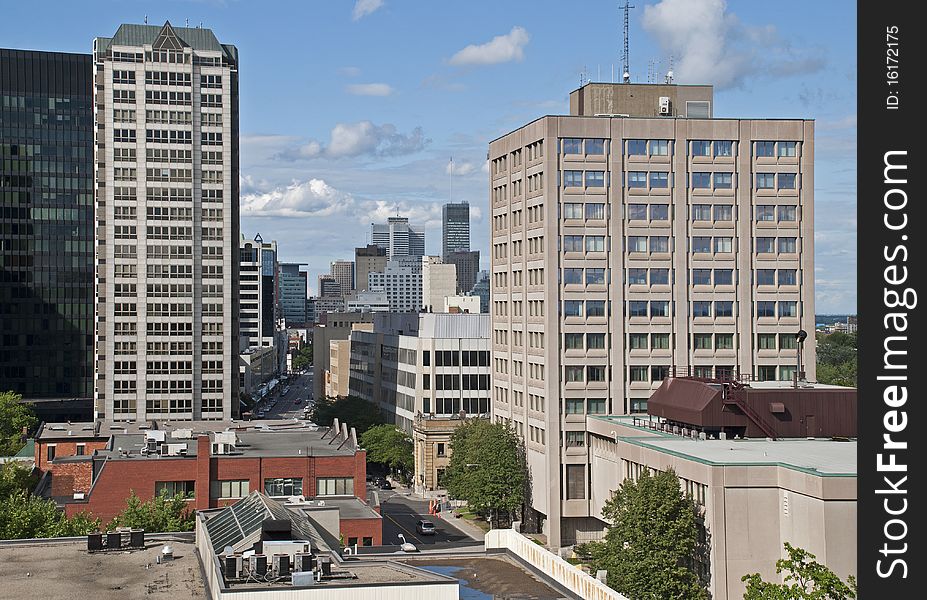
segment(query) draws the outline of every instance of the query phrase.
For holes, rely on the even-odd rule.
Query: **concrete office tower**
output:
[[[337,260],[332,262],[330,267],[331,271],[331,275],[339,285],[341,295],[346,296],[354,292],[356,287],[354,277],[354,265],[353,261]]]
[[[331,298],[339,298],[343,296],[341,286],[338,280],[331,274],[320,274],[318,277],[318,297]]]
[[[445,298],[456,294],[457,286],[456,269],[455,265],[443,263],[439,257],[427,256],[422,258],[422,310],[426,312],[442,312],[444,308]]]
[[[280,311],[285,321],[287,327],[297,327],[305,325],[308,321],[307,309],[308,287],[308,273],[302,268],[308,265],[296,263],[280,263],[279,268],[279,293]]]
[[[369,274],[370,292],[385,292],[389,301],[390,311],[395,312],[419,312],[422,308],[422,273],[423,257],[401,256],[389,260],[383,272]]]
[[[446,261],[451,253],[459,251],[470,251],[470,208],[468,202],[444,204],[442,208],[442,257]]]
[[[368,279],[369,273],[376,272],[381,272],[385,269],[388,258],[387,259],[386,249],[375,244],[368,244],[367,246],[355,248],[355,287],[357,292],[362,292],[369,291],[369,283]]]
[[[0,49],[0,246],[0,389],[14,391],[33,401],[43,420],[89,419],[92,415],[93,347],[93,162],[92,59],[90,55]]]
[[[718,378],[792,379],[796,368],[796,332],[814,330],[813,212],[813,121],[798,119],[743,120],[710,118],[711,88],[704,86],[591,84],[571,94],[571,108],[582,114],[606,112],[588,105],[595,96],[613,98],[605,116],[546,116],[489,143],[492,260],[493,396],[494,419],[509,421],[525,439],[533,486],[534,526],[541,522],[552,546],[569,543],[584,529],[591,526],[587,484],[564,488],[567,467],[586,464],[584,413],[643,413],[651,394],[671,372]],[[814,343],[805,343],[802,363],[808,380],[815,380]],[[569,475],[587,483],[585,473],[572,468]]]
[[[480,265],[480,251],[453,251],[444,258],[444,262],[455,265],[457,276],[457,293],[466,293],[471,291],[476,283]]]
[[[168,419],[228,419],[238,415],[238,247],[239,241],[238,56],[236,47],[220,43],[209,28],[174,28],[167,22],[163,26],[121,25],[113,37],[94,39],[96,144],[94,160],[96,171],[97,276],[95,411],[102,418],[123,420]]]
[[[423,256],[425,252],[425,234],[421,228],[409,224],[408,218],[402,217],[389,217],[387,224],[371,224],[371,243],[386,249],[388,258],[403,256]]]
[[[276,328],[277,294],[277,245],[275,241],[264,242],[259,234],[252,240],[248,240],[242,234],[240,244],[240,335],[243,340],[244,348],[250,348],[274,345],[274,336]]]

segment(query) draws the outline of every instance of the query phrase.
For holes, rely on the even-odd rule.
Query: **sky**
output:
[[[440,206],[449,200],[471,203],[472,248],[483,251],[483,268],[488,268],[488,142],[545,114],[568,114],[568,95],[585,79],[609,82],[620,71],[622,32],[621,2],[545,0],[443,2],[403,0],[248,1],[240,0],[163,0],[157,1],[1,2],[0,47],[90,53],[94,36],[112,36],[121,22],[200,26],[212,28],[221,42],[237,45],[240,59],[241,229],[246,236],[277,240],[280,262],[308,262],[311,289],[333,259],[353,259],[353,248],[367,243],[371,223],[399,213],[426,227],[428,254],[440,254]],[[637,0],[630,12],[630,57],[632,81],[646,82],[650,63],[660,78],[672,66],[677,83],[714,84],[715,117],[815,119],[815,260],[816,314],[856,312],[856,9],[853,1]]]

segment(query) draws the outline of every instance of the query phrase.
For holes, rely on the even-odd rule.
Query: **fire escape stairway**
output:
[[[744,395],[739,389],[728,389],[721,399],[724,405],[735,405],[758,427],[769,437],[775,440],[777,436],[775,428],[771,425],[755,410],[746,402]]]

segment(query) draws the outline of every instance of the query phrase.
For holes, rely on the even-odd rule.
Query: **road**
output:
[[[303,412],[307,404],[312,402],[312,371],[293,377],[285,384],[278,384],[274,392],[269,397],[258,404],[253,411],[256,416],[258,411],[263,409],[265,413],[264,419],[285,419],[302,418]],[[281,391],[289,385],[289,392],[285,395]],[[270,404],[276,398],[276,404],[270,409]],[[296,405],[296,399],[301,399],[300,403]]]
[[[379,494],[381,514],[383,515],[383,544],[401,544],[398,534],[403,534],[407,541],[417,545],[421,544],[425,546],[439,542],[459,542],[472,541],[470,537],[453,525],[453,515],[449,512],[442,513],[442,519],[428,514],[428,501],[408,496],[408,490],[379,490],[368,483],[368,497],[375,491]],[[422,519],[428,520],[434,523],[437,531],[435,535],[421,535],[416,530],[416,522]]]

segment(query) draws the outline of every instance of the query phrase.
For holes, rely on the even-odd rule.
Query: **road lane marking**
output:
[[[413,539],[421,544],[425,544],[424,543],[392,517],[388,513],[383,515],[391,521],[403,531],[409,535]]]

